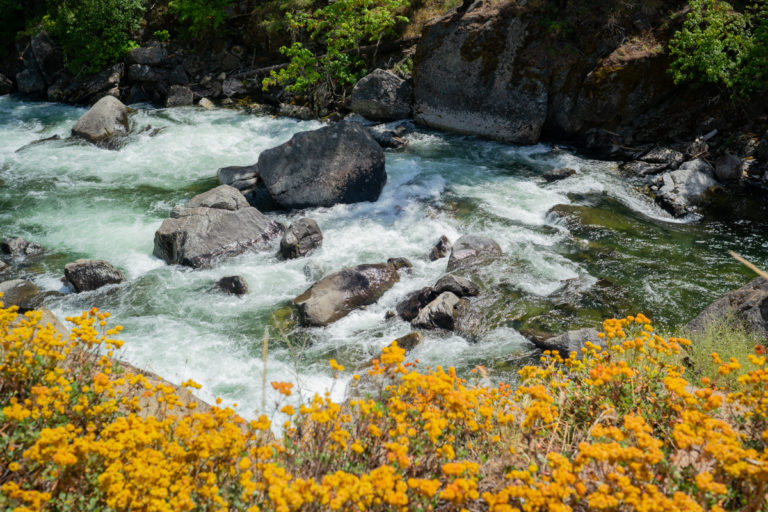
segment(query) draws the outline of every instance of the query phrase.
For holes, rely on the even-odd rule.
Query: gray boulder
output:
[[[1,273],[7,270],[10,266],[5,262],[1,260],[0,261],[0,273]]]
[[[754,279],[742,287],[727,293],[704,309],[699,315],[688,323],[685,328],[689,333],[705,332],[710,323],[720,321],[733,315],[753,331],[764,336],[768,336],[768,280],[759,277]]]
[[[228,294],[233,295],[241,296],[248,293],[248,287],[243,277],[239,276],[228,276],[222,278],[216,283],[216,287],[221,291]]]
[[[665,173],[656,179],[655,184],[659,187],[656,198],[657,202],[676,216],[685,215],[695,203],[700,201],[708,190],[718,184],[713,177],[713,170],[710,164],[698,159],[683,163],[678,170]]]
[[[740,158],[730,153],[726,152],[715,161],[714,172],[718,180],[723,181],[730,181],[739,180],[742,176],[742,162]]]
[[[125,279],[124,274],[109,263],[103,260],[83,259],[79,259],[65,265],[64,271],[66,279],[76,292],[82,292],[95,290],[104,286],[122,283]]]
[[[451,274],[447,274],[440,278],[433,287],[436,293],[439,294],[446,292],[451,292],[459,297],[472,297],[480,294],[480,288],[474,283],[468,279],[457,276]]]
[[[297,133],[287,142],[277,147],[261,152],[258,162],[259,173],[271,197],[283,208],[329,207],[339,203],[352,203],[364,201],[375,201],[379,196],[386,182],[387,177],[384,165],[384,155],[380,146],[359,123],[339,123],[312,131]]]
[[[236,189],[227,185],[223,185],[191,199],[186,207],[175,207],[171,213],[171,218],[165,220],[155,234],[153,254],[170,264],[179,264],[196,268],[210,265],[217,259],[242,253],[248,250],[267,250],[273,240],[282,233],[283,227],[269,219],[255,208],[249,206],[243,195]]]
[[[489,9],[477,9],[460,15],[451,15],[429,24],[424,29],[414,57],[414,117],[416,121],[427,126],[487,137],[511,143],[532,144],[537,142],[547,117],[549,76],[542,66],[526,66],[525,47],[530,28],[529,22],[518,16],[500,16],[497,11]]]
[[[461,299],[451,292],[447,291],[442,293],[427,305],[423,307],[415,319],[411,322],[414,327],[421,328],[440,328],[448,330],[453,330],[458,317],[458,313],[457,309]]]
[[[215,108],[215,106],[213,102],[207,98],[202,98],[197,102],[198,106],[207,110],[211,110]]]
[[[325,277],[314,284],[302,294],[292,300],[298,307],[301,323],[305,326],[325,326],[343,317],[358,308],[375,303],[381,296],[400,279],[395,265],[391,263],[380,264],[367,264],[345,269]]]
[[[323,240],[323,235],[315,220],[308,218],[302,218],[288,227],[280,243],[280,253],[283,258],[288,259],[298,258],[305,256],[321,245]]]
[[[0,300],[5,308],[13,306],[18,306],[21,310],[29,309],[32,300],[40,291],[38,287],[31,282],[21,279],[12,280],[0,283],[0,293],[2,294]]]
[[[4,238],[0,244],[0,251],[11,256],[13,258],[20,258],[39,255],[43,253],[44,249],[38,243],[30,242],[20,237],[15,237],[13,238]]]
[[[584,347],[586,342],[589,341],[597,345],[602,344],[597,335],[599,330],[592,328],[582,328],[584,329],[573,330],[541,341],[534,338],[533,342],[537,347],[543,351],[557,351],[562,358],[567,358],[571,352],[576,352],[578,358],[582,358],[581,348]]]
[[[412,111],[412,87],[409,82],[390,72],[381,69],[377,69],[357,82],[350,95],[349,104],[350,109],[368,119],[379,121],[389,121],[411,117]]]
[[[46,89],[45,79],[38,69],[34,68],[27,68],[16,75],[16,82],[19,93],[26,96],[39,97],[45,95]]]
[[[171,107],[188,106],[193,105],[194,95],[191,89],[188,87],[180,85],[172,85],[167,97],[165,106],[169,108]]]
[[[470,267],[499,257],[502,253],[500,246],[493,240],[487,236],[470,234],[461,236],[453,245],[449,259],[447,270],[450,272],[456,269]]]
[[[431,250],[429,256],[430,261],[435,261],[446,256],[451,249],[451,244],[448,238],[443,234],[435,245]]]
[[[153,45],[133,49],[129,51],[125,58],[125,62],[129,65],[137,64],[154,66],[155,65],[164,65],[168,63],[168,54],[165,48],[161,45]]]
[[[131,81],[135,82],[156,83],[168,81],[169,76],[169,72],[164,69],[142,64],[133,64],[128,67],[127,72],[127,78]]]
[[[218,169],[217,176],[220,184],[233,186],[239,190],[244,191],[252,188],[257,184],[259,175],[257,164],[251,166],[231,166]]]
[[[13,91],[14,86],[13,81],[2,74],[0,74],[0,96],[4,95],[9,94]]]
[[[233,211],[248,207],[249,205],[242,194],[225,185],[220,186],[198,195],[189,200],[185,206],[187,209],[198,208],[212,208]]]
[[[94,143],[116,136],[126,136],[130,130],[129,113],[133,111],[117,99],[111,96],[104,96],[87,112],[76,122],[72,129],[72,135]]]
[[[565,179],[577,173],[575,170],[570,168],[557,168],[545,172],[542,176],[547,182],[552,182]]]

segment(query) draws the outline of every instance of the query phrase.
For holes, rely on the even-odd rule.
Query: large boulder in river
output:
[[[289,141],[279,146],[262,152],[258,160],[259,173],[271,197],[284,208],[328,207],[340,203],[351,203],[377,200],[386,182],[387,177],[383,150],[362,125],[352,122],[344,122],[310,131],[295,134]]]
[[[298,258],[305,256],[322,244],[323,236],[321,231],[315,220],[308,218],[303,218],[289,226],[280,242],[280,253],[283,258],[288,259]]]
[[[13,237],[11,238],[4,238],[0,244],[0,251],[11,256],[13,258],[20,258],[41,255],[44,251],[43,247],[36,243],[28,241],[20,237]]]
[[[5,308],[12,306],[17,306],[21,309],[28,309],[32,300],[40,291],[38,287],[31,282],[21,279],[12,280],[0,283],[0,300]]]
[[[314,284],[302,294],[292,300],[298,307],[301,323],[305,326],[325,326],[343,317],[362,306],[373,304],[390,288],[399,281],[398,266],[394,260],[386,263],[376,264],[364,264],[351,268],[347,268],[325,277]]]
[[[95,143],[114,136],[120,136],[129,134],[130,125],[128,115],[132,110],[117,99],[111,96],[104,96],[87,112],[76,122],[72,129],[72,135],[86,140],[90,142]]]
[[[449,259],[447,270],[450,272],[456,269],[474,266],[483,262],[497,258],[503,253],[497,242],[487,236],[470,234],[461,236],[453,245]]]
[[[249,206],[244,196],[236,189],[227,185],[222,185],[216,188],[192,198],[185,207],[175,207],[171,213],[171,218],[165,220],[155,234],[153,254],[170,264],[179,264],[196,268],[209,265],[218,258],[237,255],[249,249],[262,250],[267,249],[273,240],[282,233],[284,227],[272,221],[255,208]]]
[[[710,324],[732,317],[742,322],[753,331],[763,336],[768,336],[768,279],[757,277],[742,287],[727,293],[711,304],[695,318],[686,325],[686,331],[693,333],[705,332]]]
[[[682,216],[689,212],[692,206],[701,200],[709,189],[717,185],[717,181],[713,177],[713,169],[711,165],[702,160],[697,159],[683,163],[679,169],[661,175],[655,182],[658,188],[656,199],[661,205],[676,216]]]
[[[538,142],[541,131],[547,116],[548,78],[542,70],[533,66],[527,67],[521,51],[528,35],[526,21],[516,16],[499,16],[496,11],[477,9],[472,12],[445,18],[427,25],[424,30],[414,58],[414,119],[427,126],[483,136],[512,143],[531,144]]]
[[[66,264],[64,270],[66,280],[70,283],[73,289],[77,292],[82,292],[95,290],[104,286],[122,283],[125,279],[124,274],[112,265],[104,260],[82,259]]]
[[[378,121],[391,121],[410,117],[412,112],[412,86],[405,80],[388,71],[377,69],[357,82],[351,93],[349,100],[349,108],[353,111],[368,119]]]

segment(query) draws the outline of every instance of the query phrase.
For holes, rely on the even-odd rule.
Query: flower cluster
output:
[[[70,320],[76,325],[68,339],[40,321],[40,313],[20,315],[13,308],[0,310],[0,403],[5,404],[0,413],[0,510],[49,510],[180,511],[411,510],[571,511],[576,510],[762,510],[768,490],[768,362],[759,349],[750,359],[750,369],[722,361],[719,374],[702,378],[698,386],[686,380],[685,369],[676,363],[689,341],[655,335],[649,319],[642,315],[605,321],[601,335],[577,354],[544,353],[541,364],[520,370],[520,386],[488,385],[483,367],[471,379],[463,379],[451,368],[421,368],[405,361],[404,351],[393,342],[363,375],[356,375],[350,399],[339,404],[320,394],[298,407],[279,403],[275,407],[288,417],[281,438],[274,438],[267,415],[248,423],[228,407],[201,407],[178,387],[123,369],[109,353],[122,343],[114,338],[120,328],[107,329],[107,314],[94,309]],[[722,389],[716,377],[737,371],[738,389]],[[271,383],[283,398],[292,395],[292,383]],[[334,360],[329,363],[334,374],[345,370]],[[183,386],[199,387],[189,380]]]

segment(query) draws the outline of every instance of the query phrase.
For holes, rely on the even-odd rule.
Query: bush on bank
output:
[[[121,370],[111,352],[121,346],[118,327],[107,327],[108,315],[93,309],[69,320],[75,325],[68,340],[40,320],[39,311],[19,315],[14,308],[0,310],[0,404],[0,510],[226,511],[231,510],[492,510],[496,511],[639,510],[764,510],[768,481],[768,363],[759,346],[745,367],[711,353],[718,372],[695,383],[685,380],[683,367],[675,363],[690,341],[654,335],[650,321],[642,315],[605,321],[598,344],[589,344],[580,359],[544,354],[541,365],[522,369],[517,390],[505,384],[486,386],[482,367],[470,381],[459,378],[452,368],[422,368],[404,361],[404,351],[395,344],[385,349],[365,376],[353,379],[371,392],[366,396],[338,404],[319,394],[296,410],[289,404],[277,404],[289,418],[279,439],[270,434],[270,420],[264,415],[251,422],[218,405],[204,411],[179,398],[173,387]],[[151,396],[160,412],[148,415],[140,404]],[[293,384],[273,381],[273,388],[288,397]],[[739,375],[731,388],[722,389],[719,376]],[[330,361],[334,373],[345,370],[335,361]]]

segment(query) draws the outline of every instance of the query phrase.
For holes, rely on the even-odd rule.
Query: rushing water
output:
[[[43,289],[66,292],[46,299],[46,306],[63,317],[94,306],[107,310],[125,327],[123,359],[177,382],[191,377],[203,385],[202,398],[220,396],[250,417],[261,403],[262,343],[265,327],[271,326],[267,380],[298,380],[303,393],[328,390],[337,398],[343,396],[347,378],[334,380],[326,360],[334,358],[351,369],[359,368],[393,339],[411,331],[408,323],[383,318],[407,292],[434,283],[445,271],[446,260],[428,261],[429,250],[442,233],[454,240],[464,233],[484,233],[499,241],[505,256],[476,275],[492,298],[482,306],[484,331],[475,343],[454,335],[431,333],[409,356],[430,365],[452,365],[464,371],[480,363],[495,369],[498,376],[512,377],[509,359],[525,360],[532,346],[519,332],[556,331],[597,324],[606,315],[642,311],[669,328],[684,323],[720,294],[746,282],[750,274],[729,258],[726,250],[735,249],[763,266],[768,264],[765,204],[745,198],[720,202],[716,214],[697,221],[677,222],[634,189],[635,184],[620,175],[615,164],[582,159],[564,150],[544,145],[520,147],[431,132],[411,133],[406,151],[387,153],[388,182],[378,202],[268,214],[286,225],[305,215],[316,219],[324,233],[324,245],[308,258],[282,262],[272,253],[245,254],[200,271],[168,265],[152,256],[153,234],[172,207],[216,185],[217,167],[253,164],[261,151],[287,141],[294,132],[318,127],[318,123],[247,115],[236,111],[187,108],[138,110],[135,123],[163,129],[153,138],[147,132],[134,136],[117,152],[66,139],[74,122],[86,110],[57,104],[27,102],[0,96],[0,236],[22,236],[46,247],[44,258],[18,263],[7,277],[27,277]],[[320,277],[344,267],[404,256],[415,266],[375,304],[322,329],[282,333],[287,303]],[[69,294],[61,281],[65,263],[81,257],[105,259],[122,269],[129,280],[118,286],[80,294]],[[241,299],[213,292],[212,284],[222,276],[244,275],[251,292]],[[572,166],[578,175],[549,185],[540,176],[547,168]],[[63,140],[25,145],[58,134]]]

